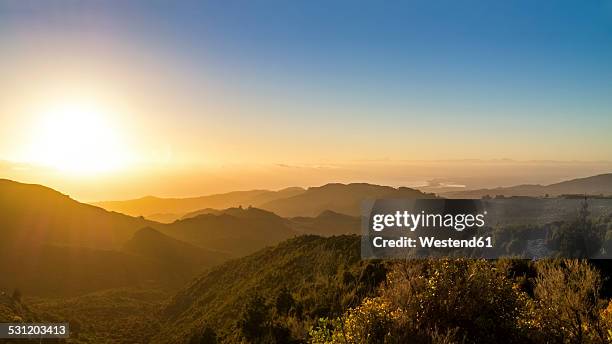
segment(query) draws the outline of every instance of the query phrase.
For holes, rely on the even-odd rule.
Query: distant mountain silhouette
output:
[[[147,217],[152,216],[151,219],[155,219],[160,214],[165,214],[163,222],[171,222],[171,215],[175,214],[174,219],[179,219],[185,214],[207,208],[220,209],[242,206],[258,206],[264,203],[277,199],[289,197],[302,193],[304,189],[297,187],[293,187],[277,191],[262,190],[240,191],[198,197],[186,198],[161,198],[150,196],[137,199],[121,201],[108,201],[93,203],[95,205],[108,210],[120,212],[132,216],[143,216]]]
[[[171,223],[181,217],[179,214],[169,213],[155,213],[157,214],[152,214],[145,216],[146,219],[162,223]]]
[[[186,219],[196,217],[196,216],[210,214],[215,215],[219,215],[223,213],[223,210],[216,209],[210,208],[204,208],[206,209],[201,209],[196,211],[190,212],[182,216],[181,219]]]
[[[220,215],[225,214],[243,218],[258,218],[279,219],[280,217],[272,212],[255,207],[231,207],[233,208],[223,209],[223,210],[208,208],[189,213],[184,215],[181,219],[186,219],[195,217],[201,215]]]
[[[584,178],[579,178],[548,185],[521,185],[509,187],[502,187],[490,189],[485,189],[458,191],[444,193],[443,196],[450,198],[479,198],[488,195],[493,197],[497,195],[512,196],[531,196],[536,197],[548,195],[551,196],[557,196],[567,194],[581,194],[598,195],[602,194],[606,196],[612,195],[612,173],[608,173]]]
[[[262,204],[260,208],[268,210],[284,217],[292,217],[303,216],[314,217],[327,210],[354,216],[359,216],[361,211],[361,205],[364,200],[372,199],[393,198],[434,198],[434,194],[426,194],[414,189],[403,187],[398,188],[362,183],[341,184],[337,183],[333,183],[318,187],[310,187],[304,192],[297,195],[282,199],[278,199]]]

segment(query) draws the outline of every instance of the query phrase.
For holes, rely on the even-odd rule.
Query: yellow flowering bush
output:
[[[601,323],[604,330],[604,333],[608,342],[612,342],[612,300],[608,302],[607,307],[602,310],[600,314]]]
[[[380,288],[378,297],[364,299],[360,305],[346,311],[343,316],[333,320],[323,319],[310,333],[311,343],[376,344],[422,343],[433,344],[472,343],[612,343],[612,301],[605,306],[599,295],[601,281],[598,272],[586,262],[568,260],[533,263],[528,263],[531,271],[516,278],[516,271],[503,263],[494,263],[481,260],[454,259],[450,260],[423,260],[396,264],[388,274],[386,283]]]
[[[358,306],[347,311],[345,315],[333,321],[322,319],[319,322],[319,327],[311,332],[311,343],[385,343],[390,341],[393,334],[391,330],[397,322],[401,315],[400,309],[393,309],[390,303],[382,298],[378,297],[376,298],[367,298]]]

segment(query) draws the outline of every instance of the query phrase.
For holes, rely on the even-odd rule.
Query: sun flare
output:
[[[108,115],[98,107],[85,104],[73,103],[49,108],[41,114],[36,122],[30,149],[27,155],[30,162],[47,166],[71,173],[86,174],[113,171],[125,167],[128,161],[128,157],[125,145],[121,139],[118,129],[113,126]]]

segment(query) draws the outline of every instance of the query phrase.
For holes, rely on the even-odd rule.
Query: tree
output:
[[[577,218],[572,222],[564,224],[555,234],[555,238],[558,243],[558,248],[561,256],[568,258],[597,258],[600,252],[604,239],[605,231],[594,224],[590,219],[590,210],[586,196],[579,209]]]
[[[208,326],[205,326],[203,331],[200,333],[198,333],[192,337],[189,343],[190,344],[214,344],[218,343],[218,339],[216,334],[214,330]]]
[[[295,301],[292,295],[287,288],[283,286],[277,296],[276,301],[276,309],[278,314],[286,316],[290,313],[289,312],[294,305]]]
[[[243,336],[252,343],[260,343],[265,338],[271,336],[271,326],[270,307],[260,295],[254,294],[247,302],[243,311],[241,319],[239,321],[238,326]]]

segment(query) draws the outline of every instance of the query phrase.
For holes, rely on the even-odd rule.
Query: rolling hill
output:
[[[286,220],[270,212],[250,207],[248,208],[231,208],[221,212],[217,215],[213,214],[204,214],[176,221],[167,225],[158,224],[151,226],[161,232],[170,236],[197,246],[227,253],[235,257],[254,252],[262,248],[296,236],[298,233],[291,229]]]
[[[170,222],[174,213],[177,219],[183,219],[202,214],[214,214],[216,210],[242,206],[251,206],[270,211],[282,217],[295,217],[300,216],[315,217],[327,210],[354,216],[359,216],[362,201],[370,199],[387,198],[432,198],[436,195],[424,193],[414,189],[403,187],[398,188],[362,183],[355,183],[347,184],[334,183],[316,187],[311,187],[305,190],[297,187],[289,188],[278,191],[255,190],[251,191],[242,191],[192,198],[159,198],[150,196],[135,200],[98,202],[93,204],[109,210],[121,212],[133,216],[148,216]]]
[[[117,249],[139,229],[150,225],[155,222],[107,211],[101,208],[75,201],[68,196],[47,187],[31,184],[25,184],[0,178],[0,226],[3,239],[0,243],[0,248],[5,244],[15,247],[26,247],[45,244],[86,247],[98,249]]]
[[[434,198],[434,194],[426,194],[414,189],[403,187],[398,188],[362,183],[357,183],[345,184],[335,183],[321,186],[308,188],[305,192],[283,199],[278,199],[262,204],[260,208],[271,211],[280,216],[287,217],[296,217],[300,216],[315,217],[327,210],[348,215],[359,216],[361,211],[361,205],[364,200],[388,198]]]
[[[159,219],[161,214],[161,218],[166,222],[171,222],[172,219],[180,219],[185,214],[207,208],[220,209],[242,206],[258,206],[273,200],[289,197],[302,193],[304,189],[296,187],[276,191],[262,190],[240,191],[196,197],[186,198],[162,198],[151,196],[131,200],[119,201],[109,201],[99,202],[92,204],[108,210],[120,212],[132,216],[152,216]]]
[[[487,195],[492,196],[500,195],[509,196],[526,196],[539,197],[547,195],[552,196],[556,196],[568,194],[577,194],[600,195],[608,196],[612,195],[612,173],[608,173],[584,178],[580,178],[547,185],[520,185],[509,187],[502,187],[490,189],[485,189],[458,191],[448,192],[443,194],[444,197],[453,198],[480,198]]]

